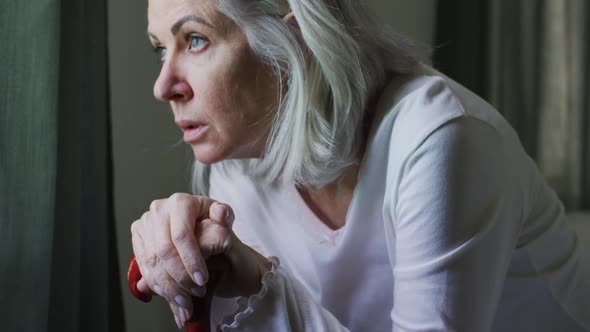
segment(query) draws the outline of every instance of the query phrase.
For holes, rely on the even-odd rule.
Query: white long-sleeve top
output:
[[[224,331],[500,331],[590,331],[590,271],[582,263],[583,250],[565,219],[562,204],[546,183],[533,162],[524,152],[514,131],[493,108],[469,91],[436,72],[427,70],[417,77],[393,79],[381,96],[355,190],[342,228],[334,231],[324,225],[308,207],[294,186],[273,189],[250,178],[236,166],[213,165],[210,180],[212,198],[231,204],[236,216],[234,231],[241,240],[267,257],[273,257],[273,269],[263,277],[263,286],[259,294],[237,300],[237,308],[229,306],[227,301],[214,304],[216,315],[226,317],[217,327]]]

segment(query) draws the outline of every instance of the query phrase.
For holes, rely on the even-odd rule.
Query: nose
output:
[[[186,80],[183,75],[180,75],[180,71],[176,63],[167,60],[163,65],[157,80],[154,85],[154,95],[158,100],[167,102],[176,101],[189,101],[193,96],[193,91],[190,85]]]

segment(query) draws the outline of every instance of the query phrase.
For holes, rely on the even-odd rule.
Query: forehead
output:
[[[217,9],[217,0],[148,0],[148,31],[162,31],[162,29],[169,30],[172,25],[179,19],[188,15],[195,15],[217,26],[223,25],[223,18]]]

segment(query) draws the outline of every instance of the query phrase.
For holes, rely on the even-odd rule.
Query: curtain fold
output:
[[[487,73],[480,70],[486,67],[488,59],[486,40],[487,7],[485,2],[469,0],[456,0],[451,2],[437,1],[437,14],[435,28],[433,60],[436,68],[468,87],[478,95],[484,95],[488,86]]]
[[[559,195],[568,210],[590,209],[590,180],[586,174],[590,169],[588,145],[590,140],[588,118],[588,63],[590,59],[587,45],[588,33],[589,6],[585,0],[487,0],[479,2],[485,10],[470,13],[456,4],[442,2],[438,3],[437,43],[442,46],[435,53],[435,64],[451,77],[477,92],[497,108],[516,130],[526,151],[534,158],[548,182]],[[463,78],[465,69],[458,54],[474,58],[468,63],[482,63],[466,68],[481,81],[477,84]],[[468,20],[461,19],[467,15],[477,16]],[[473,31],[483,31],[476,36]]]
[[[590,209],[590,189],[585,189],[590,187],[590,163],[590,63],[589,65],[590,59],[587,59],[584,78],[584,87],[583,91],[584,95],[584,106],[585,111],[583,112],[582,133],[582,159],[583,165],[587,165],[587,167],[582,166],[582,207],[586,209]],[[585,29],[585,40],[584,44],[585,48],[584,52],[587,58],[590,58],[590,19],[587,18]],[[586,16],[590,18],[590,5],[586,4]]]
[[[535,159],[537,155],[537,146],[539,114],[539,90],[540,72],[539,68],[540,60],[539,54],[541,50],[540,41],[542,25],[540,1],[535,0],[511,1],[499,1],[489,0],[486,5],[486,23],[483,38],[485,45],[487,58],[483,67],[477,69],[476,72],[483,72],[487,81],[483,96],[500,111],[516,130],[526,151]]]
[[[541,18],[545,21],[541,33],[540,94],[539,115],[540,113],[539,134],[537,145],[539,166],[550,184],[560,195],[566,206],[578,209],[581,205],[582,183],[581,179],[582,145],[582,117],[584,106],[583,88],[586,59],[584,45],[585,23],[586,17],[585,8],[587,0],[577,0],[557,1],[545,1]]]
[[[59,22],[59,0],[31,1],[3,1],[0,5],[0,35],[3,42],[3,59],[0,63],[0,251],[0,329],[7,331],[46,331],[48,315],[49,297],[50,256],[52,241],[56,166],[57,162],[57,92],[59,49],[55,40],[60,28],[55,24],[47,24],[43,22]]]
[[[115,240],[112,188],[107,47],[106,1],[86,0],[38,0],[24,1],[10,0],[0,4],[0,29],[7,55],[0,64],[0,148],[0,256],[0,331],[124,331]]]

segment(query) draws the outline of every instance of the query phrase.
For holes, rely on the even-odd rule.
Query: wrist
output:
[[[268,272],[272,270],[272,264],[270,260],[256,251],[250,247],[246,246],[247,249],[251,251],[252,255],[253,254],[257,261],[258,271],[259,276],[258,279],[260,283],[258,290],[260,289],[261,285],[262,278],[266,272]]]
[[[272,262],[264,256],[252,248],[242,242],[234,235],[230,246],[225,254],[231,262],[232,269],[230,278],[237,289],[237,296],[241,296],[248,297],[258,293],[262,286],[262,278],[265,273],[272,270]]]

